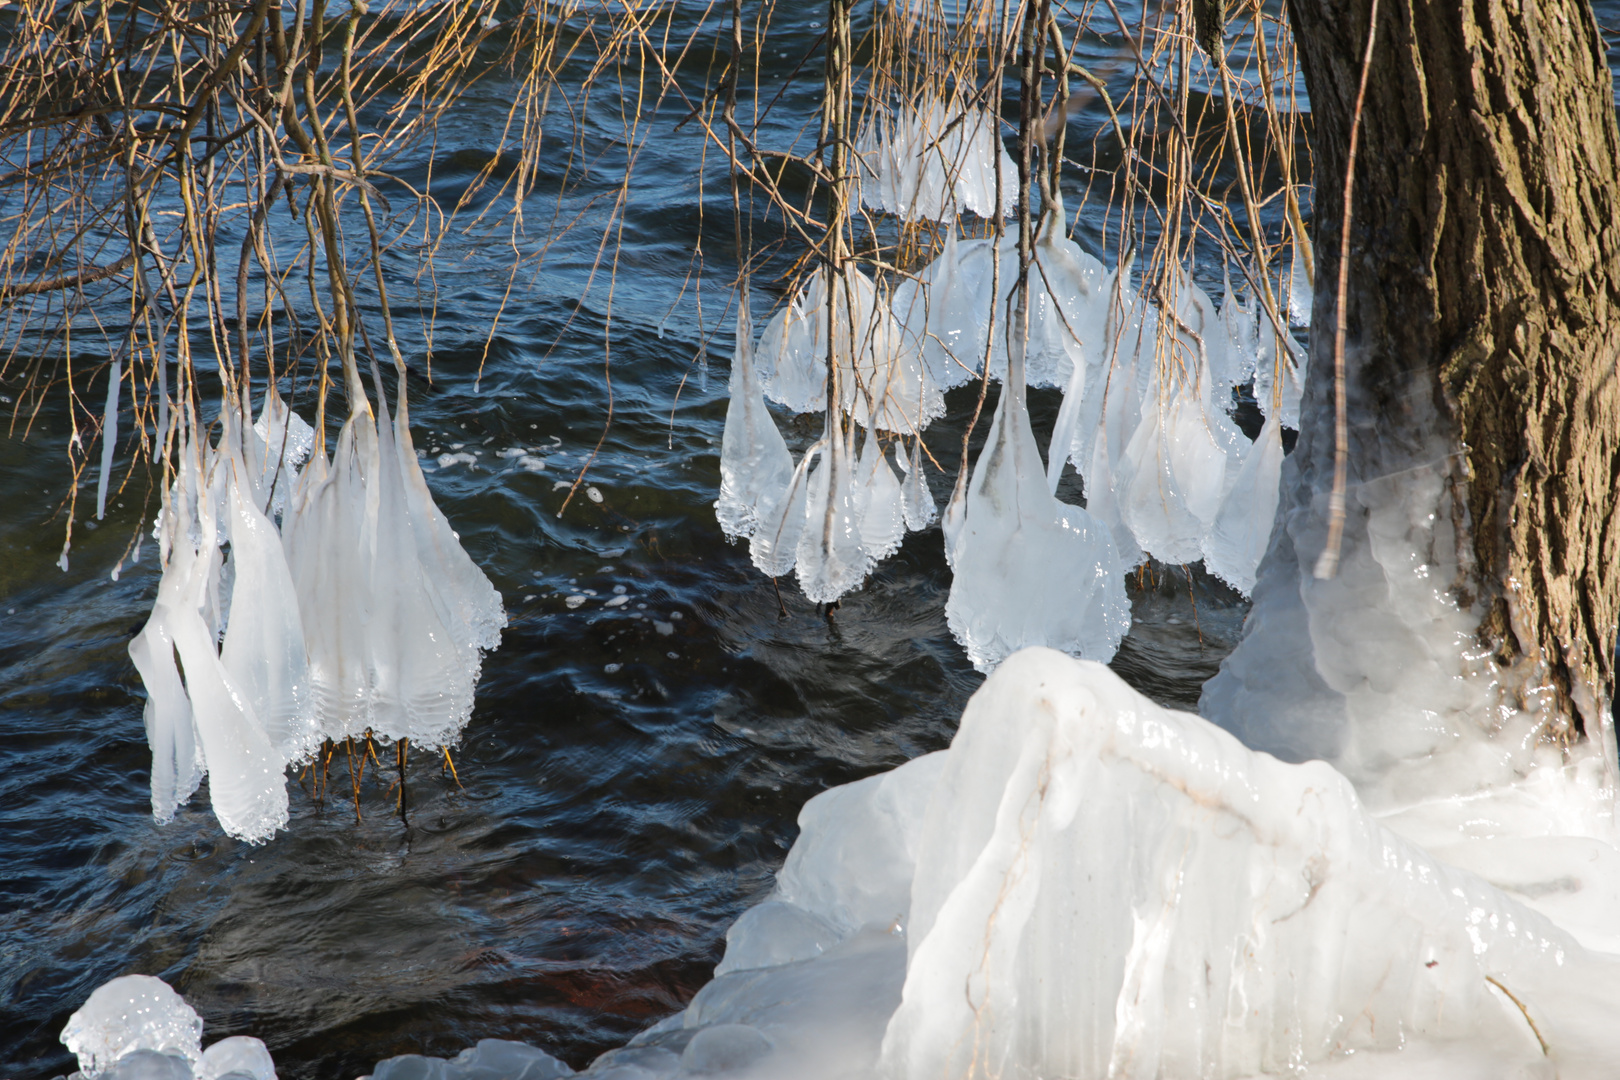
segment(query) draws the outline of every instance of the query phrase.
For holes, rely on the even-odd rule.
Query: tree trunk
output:
[[[1290,0],[1289,7],[1313,113],[1316,279],[1311,356],[1300,441],[1285,470],[1282,506],[1243,643],[1204,695],[1210,715],[1285,756],[1348,757],[1366,768],[1444,744],[1449,737],[1403,737],[1389,722],[1441,728],[1464,711],[1486,709],[1488,735],[1520,716],[1527,739],[1571,744],[1580,733],[1603,734],[1611,777],[1614,753],[1608,714],[1620,597],[1620,534],[1613,514],[1620,471],[1620,142],[1602,39],[1587,0],[1380,1],[1352,195],[1345,368],[1350,424],[1346,559],[1335,582],[1314,581],[1311,571],[1324,544],[1334,456],[1333,345],[1345,168],[1371,0]],[[1265,686],[1289,655],[1315,663],[1284,693]],[[1300,719],[1325,707],[1333,719]]]

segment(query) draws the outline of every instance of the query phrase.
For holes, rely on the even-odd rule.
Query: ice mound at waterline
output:
[[[272,1056],[261,1040],[245,1036],[232,1036],[201,1049],[203,1021],[189,1004],[163,980],[143,975],[126,975],[100,986],[70,1019],[60,1039],[77,1058],[80,1069],[70,1080],[277,1080]]]
[[[596,1061],[584,1076],[633,1080],[728,1075],[769,1080],[850,1077],[914,1080],[965,1077],[1500,1077],[1610,1077],[1620,1049],[1620,957],[1584,946],[1556,908],[1516,897],[1393,832],[1366,810],[1347,779],[1322,762],[1293,765],[1254,751],[1200,717],[1155,706],[1101,665],[1031,648],[1004,661],[969,703],[952,748],[812,798],[773,893],[734,923],[716,976],[685,1009]],[[1431,836],[1443,835],[1446,812],[1428,811]],[[1531,873],[1591,872],[1541,862]],[[1619,921],[1620,904],[1584,914]],[[1456,813],[1480,813],[1478,797]]]

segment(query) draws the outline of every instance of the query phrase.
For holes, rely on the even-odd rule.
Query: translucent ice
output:
[[[166,557],[152,614],[129,650],[147,686],[146,725],[153,756],[152,785],[154,816],[164,823],[196,787],[204,772],[210,776],[210,798],[217,817],[227,833],[250,842],[265,841],[286,822],[285,755],[270,739],[248,687],[238,683],[218,653],[218,629],[226,616],[225,598],[244,607],[244,635],[279,626],[281,620],[261,606],[265,598],[252,593],[260,584],[262,545],[245,533],[243,563],[248,583],[240,589],[221,588],[221,543],[225,540],[216,513],[242,502],[238,481],[240,459],[197,445],[186,435],[177,456],[179,473],[165,500],[159,525]],[[295,742],[302,738],[296,707],[281,731]]]
[[[1590,950],[1523,895],[1577,896],[1558,876],[1573,873],[1604,897],[1616,895],[1620,854],[1603,842],[1468,848],[1466,858],[1521,891],[1514,894],[1437,857],[1369,815],[1347,780],[1321,761],[1294,766],[1252,751],[1201,718],[1153,705],[1104,667],[1035,648],[1008,659],[972,697],[950,749],[817,796],[800,813],[801,832],[769,896],[730,928],[723,963],[687,1008],[598,1059],[584,1075],[601,1080],[660,1080],[729,1074],[767,1080],[934,1080],[939,1077],[1311,1077],[1327,1080],[1610,1076],[1620,1039],[1611,1018],[1620,1001],[1620,963]],[[1478,800],[1418,809],[1401,827],[1452,840],[1520,816],[1558,819],[1574,807],[1520,790],[1482,807]],[[377,1080],[452,1077],[450,1069],[392,1072]],[[1612,924],[1600,897],[1587,910]]]
[[[133,1051],[146,1051],[178,1056],[195,1065],[201,1056],[202,1019],[180,995],[160,979],[143,975],[126,975],[113,980],[96,989],[82,1007],[71,1016],[61,1035],[61,1041],[78,1059],[80,1069],[87,1077],[97,1077]]]
[[[900,108],[895,114],[880,105],[855,144],[860,167],[859,181],[863,205],[891,213],[907,220],[947,220],[966,210],[984,217],[1010,213],[1015,202],[1016,170],[996,134],[994,119],[981,109],[949,109],[937,100]],[[1002,178],[999,199],[996,170],[999,154]]]
[[[386,739],[408,738],[430,750],[453,743],[469,718],[483,651],[496,647],[505,618],[499,594],[468,556],[429,494],[411,441],[405,402],[391,420],[379,387],[379,419],[374,421],[357,376],[349,392],[355,405],[338,438],[332,462],[317,457],[301,474],[282,534],[303,615],[312,686],[322,733],[336,740],[370,731]]]
[[[1093,376],[1101,366],[1111,281],[1101,263],[1064,235],[1066,220],[1062,199],[1056,199],[1043,216],[1041,235],[1034,247],[1029,274],[1029,340],[1026,352],[1026,382],[1032,386],[1068,386],[1074,365],[1090,365]],[[1017,261],[1015,248],[1004,263],[1002,280],[1016,279]]]
[[[1310,325],[1313,300],[1313,294],[1310,282],[1310,269],[1306,264],[1305,254],[1301,246],[1296,244],[1293,248],[1290,270],[1288,294],[1288,318],[1294,326],[1306,327]]]
[[[913,531],[925,529],[937,518],[938,512],[923,472],[922,442],[920,438],[913,440],[909,457],[904,453],[897,453],[896,458],[906,476],[902,483],[902,504],[906,528]]]
[[[267,738],[285,761],[303,760],[319,742],[298,600],[277,530],[247,493],[251,489],[246,483],[229,483],[229,534],[234,575],[230,616],[220,659],[235,685],[246,695]],[[232,466],[241,466],[241,458],[233,456]]]
[[[831,312],[831,354],[836,367],[840,404],[862,425],[906,434],[919,431],[944,412],[942,389],[928,373],[913,335],[902,331],[873,282],[857,267],[851,266],[829,287],[829,275],[821,267],[811,274],[803,289],[771,319],[762,333],[756,358],[766,396],[799,413],[825,410],[827,403],[829,308]]]
[[[949,228],[942,252],[915,277],[902,280],[894,289],[893,312],[916,345],[934,382],[944,389],[969,382],[984,366],[993,307],[992,284],[994,241],[983,238],[958,243],[955,228]],[[1001,277],[996,283],[1004,298],[1009,290],[1011,281]],[[996,322],[1004,328],[1006,312],[998,308],[995,313]]]
[[[757,524],[750,545],[751,560],[762,573],[775,578],[791,572],[796,562],[800,542],[805,526],[809,487],[809,474],[814,460],[826,447],[825,439],[808,447],[785,487],[763,493]]]
[[[1268,322],[1262,322],[1258,331],[1254,392],[1262,414],[1269,416],[1273,408],[1280,408],[1282,426],[1299,429],[1305,358],[1303,351],[1291,336],[1278,337]],[[1283,346],[1280,357],[1277,345],[1280,339]],[[1281,375],[1280,390],[1276,381],[1277,374]]]
[[[722,443],[720,496],[715,505],[718,521],[728,536],[741,537],[753,534],[761,503],[785,490],[792,477],[793,462],[785,444],[766,407],[754,366],[748,290],[744,288],[738,300],[737,341],[730,378],[730,394]]]
[[[885,559],[898,550],[906,530],[902,487],[876,434],[868,431],[856,469],[856,496],[861,544],[872,564]]]
[[[268,389],[258,418],[252,426],[253,440],[245,445],[245,458],[256,505],[274,520],[283,513],[298,469],[307,461],[313,450],[315,433],[308,423],[287,407],[272,384]]]
[[[958,243],[951,229],[942,252],[915,278],[895,287],[894,311],[918,346],[934,379],[944,387],[966,382],[982,369],[988,348],[992,377],[1002,379],[1007,367],[1007,344],[1019,266],[1016,238],[1006,234],[997,245],[991,238]],[[1035,386],[1066,386],[1077,362],[1094,373],[1101,365],[1111,279],[1100,263],[1064,235],[1065,220],[1062,202],[1057,200],[1044,216],[1041,236],[1035,244],[1029,273],[1026,382]],[[990,328],[992,272],[1001,301],[995,308],[996,332]],[[990,264],[999,258],[999,270]]]
[[[258,1038],[247,1036],[233,1036],[214,1043],[203,1052],[196,1068],[196,1080],[277,1080],[273,1059],[264,1043]]]
[[[1267,419],[1252,450],[1244,461],[1203,542],[1205,567],[1246,597],[1253,590],[1256,571],[1268,543],[1276,513],[1283,458],[1280,417],[1275,414]]]
[[[976,695],[965,713],[923,828],[911,894],[908,967],[902,1003],[887,1027],[879,1073],[889,1078],[976,1075],[975,1061],[1006,1075],[1235,1077],[1306,1071],[1359,1051],[1394,1051],[1417,1040],[1491,1046],[1506,1068],[1537,1067],[1544,1057],[1519,1010],[1496,986],[1517,996],[1559,1057],[1560,1075],[1602,1075],[1620,1039],[1609,1024],[1593,1024],[1620,990],[1615,962],[1586,952],[1566,931],[1473,875],[1453,868],[1375,822],[1344,778],[1322,763],[1293,766],[1251,751],[1206,721],[1155,707],[1102,667],[1034,649],[1007,661]]]
[[[873,559],[863,546],[860,519],[861,505],[856,482],[855,457],[849,446],[849,438],[834,418],[823,437],[824,448],[817,466],[809,473],[804,526],[797,545],[796,568],[801,587],[808,598],[816,603],[830,603],[862,584]]]
[[[1115,469],[1115,490],[1122,520],[1131,528],[1137,543],[1148,554],[1166,563],[1187,564],[1202,557],[1202,539],[1220,505],[1226,474],[1226,455],[1211,431],[1199,386],[1190,380],[1174,384],[1143,403],[1141,420]]]
[[[567,1065],[537,1048],[508,1040],[484,1039],[450,1060],[407,1054],[385,1060],[374,1069],[370,1080],[559,1080],[574,1073]]]
[[[977,669],[988,672],[1017,649],[1039,643],[1105,661],[1112,657],[1130,622],[1130,609],[1124,594],[1122,569],[1109,530],[1084,510],[1058,502],[1049,491],[1025,405],[1021,357],[1015,349],[988,440],[976,462],[965,494],[960,525],[946,538],[954,576],[946,608],[947,623]]]

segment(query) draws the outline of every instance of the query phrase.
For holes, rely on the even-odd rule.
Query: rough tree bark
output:
[[[1477,646],[1509,702],[1546,718],[1546,735],[1567,740],[1606,727],[1620,599],[1620,524],[1615,515],[1620,468],[1620,156],[1610,75],[1598,26],[1586,0],[1379,0],[1377,36],[1363,111],[1351,219],[1346,365],[1352,469],[1363,480],[1439,460],[1445,493],[1437,505],[1453,526],[1433,534],[1455,547],[1449,593],[1476,627]],[[1343,175],[1368,26],[1370,0],[1288,0],[1314,121],[1316,295],[1308,405],[1330,401]],[[1333,426],[1306,422],[1291,478],[1313,488],[1319,518],[1324,463],[1332,470]],[[1324,530],[1296,528],[1291,556],[1308,576]]]

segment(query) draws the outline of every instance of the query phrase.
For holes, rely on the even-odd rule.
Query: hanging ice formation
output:
[[[891,444],[903,460],[905,436],[911,436],[911,463],[921,463],[917,434],[945,410],[940,387],[929,376],[914,344],[901,330],[872,280],[851,266],[828,288],[829,275],[819,268],[763,330],[757,352],[749,348],[746,309],[740,315],[725,433],[722,444],[722,485],[716,514],[728,535],[751,537],[751,559],[762,572],[775,578],[796,570],[807,598],[830,603],[861,585],[873,565],[896,551],[907,528],[922,529],[932,520],[933,506],[920,470],[912,468],[903,484],[888,459]],[[831,333],[835,393],[822,438],[809,446],[796,467],[764,404],[763,394],[797,412],[825,411],[828,405],[828,329]],[[857,423],[867,433],[858,459],[853,448]]]
[[[979,375],[988,351],[993,379],[1004,379],[1007,366],[1007,334],[990,334],[993,271],[1001,301],[995,305],[995,322],[1005,330],[1019,271],[1016,237],[958,241],[954,230],[948,230],[944,250],[916,278],[903,280],[894,290],[893,310],[920,351],[933,382],[946,388],[966,383]],[[1103,361],[1102,332],[1107,313],[1109,276],[1103,265],[1064,234],[1064,206],[1059,198],[1044,216],[1041,234],[1034,246],[1029,281],[1026,380],[1030,386],[1070,386],[1076,365],[1094,374]]]
[[[802,290],[772,318],[763,331],[755,358],[765,395],[799,414],[826,409],[829,322],[842,407],[861,425],[899,434],[916,434],[945,412],[941,385],[929,375],[912,338],[903,332],[872,280],[857,267],[849,265],[829,290],[829,276],[823,268],[813,271]]]
[[[977,669],[988,672],[1014,651],[1029,645],[1045,645],[1106,663],[1130,625],[1130,608],[1124,592],[1123,568],[1108,528],[1083,509],[1059,502],[1051,493],[1030,425],[1025,399],[1023,343],[1015,333],[1010,350],[1009,369],[989,435],[960,503],[948,520],[947,550],[954,577],[946,608],[947,623]]]
[[[997,199],[997,156],[1003,178],[1015,175],[1014,165],[997,135],[995,119],[981,108],[949,108],[936,100],[904,106],[893,112],[880,105],[856,141],[862,202],[868,208],[891,213],[907,221],[952,221],[964,210],[985,218],[1010,215],[1015,203],[1013,183],[1001,183],[1001,199]]]
[[[722,445],[720,498],[715,503],[717,518],[726,534],[735,538],[753,535],[763,499],[786,488],[793,472],[793,462],[785,444],[768,411],[754,361],[754,344],[749,312],[749,293],[745,284],[739,298],[735,349],[729,385],[730,394]]]
[[[299,470],[312,445],[311,430],[270,390],[257,425],[244,424],[233,394],[221,406],[219,443],[208,447],[190,408],[178,410],[177,467],[156,526],[164,566],[152,615],[129,649],[149,694],[144,719],[153,757],[151,780],[154,818],[166,823],[208,775],[212,807],[226,833],[254,843],[266,840],[287,823],[286,767],[310,756],[320,740],[370,732],[384,739],[410,738],[431,749],[453,742],[468,719],[482,651],[496,647],[504,620],[498,594],[466,554],[431,500],[410,444],[403,399],[395,427],[384,412],[380,437],[356,378],[350,385],[356,408],[340,439],[335,470],[320,456]]]
[[[311,682],[318,721],[324,736],[337,740],[367,732],[387,740],[408,739],[428,750],[453,744],[470,717],[482,653],[497,647],[505,618],[498,592],[469,558],[430,496],[410,439],[404,396],[392,421],[379,386],[379,415],[375,421],[357,374],[350,373],[351,413],[340,433],[331,463],[319,454],[300,475],[284,530],[287,559],[304,609]]]

